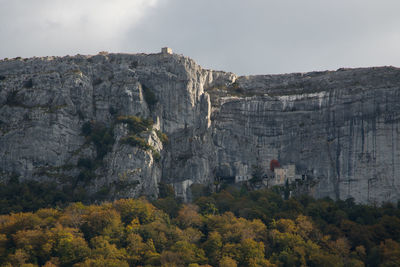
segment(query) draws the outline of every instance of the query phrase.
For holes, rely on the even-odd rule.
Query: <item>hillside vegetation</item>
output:
[[[398,266],[400,259],[400,209],[391,204],[386,204],[381,207],[374,207],[356,204],[351,200],[335,202],[329,199],[316,200],[309,197],[294,198],[285,200],[277,193],[272,190],[266,190],[249,192],[229,187],[216,194],[195,197],[194,204],[182,204],[174,198],[172,188],[163,184],[160,188],[161,198],[151,203],[145,199],[123,199],[96,205],[87,205],[77,202],[63,208],[44,208],[34,212],[14,213],[0,216],[0,266],[116,266],[222,266],[242,266],[246,267],[267,266]]]

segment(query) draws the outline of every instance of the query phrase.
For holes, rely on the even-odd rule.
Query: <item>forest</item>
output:
[[[26,205],[30,198],[45,198],[46,194],[29,194],[29,187],[14,183],[14,190],[20,190],[18,199],[10,199],[11,195],[1,194],[0,237],[0,266],[21,266],[25,267],[44,266],[74,266],[79,267],[94,266],[111,267],[130,266],[201,267],[212,266],[216,267],[301,266],[400,266],[400,206],[389,203],[378,206],[357,205],[351,198],[345,201],[334,201],[330,199],[317,199],[307,196],[285,198],[277,188],[251,191],[229,185],[217,193],[208,193],[199,185],[193,187],[193,202],[189,204],[176,199],[172,187],[160,184],[160,198],[156,200],[140,199],[122,199],[93,204],[79,202],[65,203],[59,202],[61,195],[54,194],[46,199],[30,199],[38,206]],[[11,201],[15,205],[5,209]],[[37,185],[32,190],[41,190]]]

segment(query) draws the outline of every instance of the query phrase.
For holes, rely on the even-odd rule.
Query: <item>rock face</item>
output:
[[[392,67],[354,69],[296,74],[237,77],[231,73],[204,70],[189,58],[173,54],[101,54],[95,56],[19,59],[0,61],[0,179],[6,181],[13,174],[25,179],[56,182],[60,185],[80,186],[92,194],[103,191],[111,198],[146,195],[156,197],[158,193],[157,185],[160,181],[174,185],[176,193],[187,199],[191,184],[211,184],[215,179],[250,178],[255,167],[267,174],[271,159],[276,159],[283,165],[295,165],[297,174],[315,181],[309,193],[317,197],[329,196],[338,199],[353,197],[356,201],[366,203],[400,200],[400,70]],[[122,122],[120,116],[154,120],[153,128],[136,133],[147,145],[131,145],[124,141],[132,132],[129,123]],[[84,128],[89,125],[101,134],[94,136],[85,135]],[[170,141],[162,143],[162,133],[166,133]]]
[[[264,166],[272,159],[278,159],[281,164],[295,164],[298,174],[308,174],[318,181],[312,193],[318,197],[327,196],[344,199],[352,197],[361,202],[370,202],[393,201],[399,199],[400,171],[400,137],[399,133],[400,111],[400,70],[393,68],[374,68],[368,69],[340,70],[336,72],[329,72],[251,77],[240,77],[237,81],[237,87],[249,97],[225,98],[220,108],[215,114],[214,125],[215,130],[214,141],[217,146],[217,162],[222,162],[230,166],[229,170],[235,174],[248,175],[248,167],[257,164]]]

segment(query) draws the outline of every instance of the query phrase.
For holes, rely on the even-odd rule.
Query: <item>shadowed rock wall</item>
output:
[[[277,159],[282,165],[295,164],[297,174],[306,174],[317,182],[309,193],[319,197],[347,198],[352,197],[361,202],[394,201],[400,199],[400,149],[399,145],[400,97],[400,70],[392,67],[357,69],[342,69],[334,72],[236,77],[233,73],[204,70],[189,58],[177,55],[150,54],[104,54],[95,56],[81,56],[58,58],[15,59],[0,62],[0,179],[6,181],[13,173],[24,179],[56,182],[61,185],[80,186],[92,194],[107,188],[110,198],[142,195],[157,196],[157,182],[174,183],[177,193],[186,198],[188,187],[194,183],[210,184],[217,177],[251,176],[253,166],[259,166],[266,172],[272,159]],[[121,142],[129,134],[129,125],[117,122],[118,116],[132,116],[154,120],[153,129],[139,134],[153,149],[146,149]],[[95,123],[111,131],[114,140],[100,159],[97,143],[82,134],[82,126],[87,122]],[[82,158],[94,160],[96,165],[89,180],[78,179],[82,169],[77,162]],[[162,144],[158,130],[167,134],[169,141]],[[156,99],[153,104],[145,100],[150,91]]]

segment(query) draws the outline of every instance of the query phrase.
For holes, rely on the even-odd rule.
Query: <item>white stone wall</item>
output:
[[[288,165],[284,167],[286,170],[286,177],[289,181],[290,183],[293,182],[294,182],[296,175],[295,171],[296,169],[295,165],[293,164],[289,165]]]
[[[274,172],[275,174],[275,181],[274,185],[281,185],[285,183],[286,179],[286,169],[282,168],[275,168]]]

